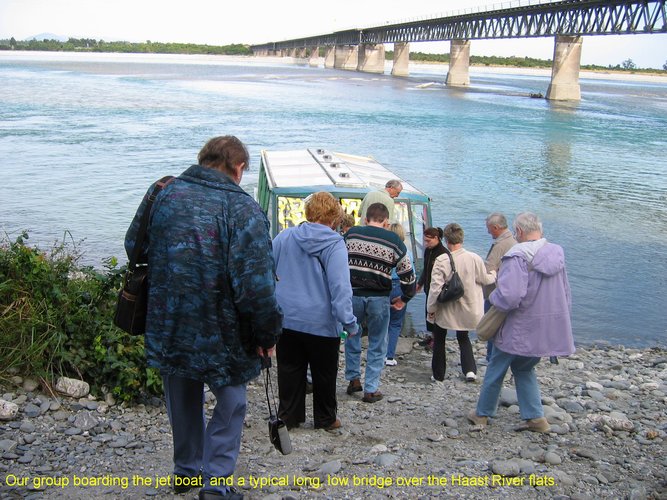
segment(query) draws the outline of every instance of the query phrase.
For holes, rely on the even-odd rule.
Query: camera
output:
[[[268,424],[270,440],[277,450],[284,455],[289,455],[292,451],[292,447],[290,438],[287,427],[281,419],[271,414]]]

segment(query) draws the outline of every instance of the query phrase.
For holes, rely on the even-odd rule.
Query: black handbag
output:
[[[152,205],[158,193],[169,183],[173,180],[174,176],[166,176],[158,181],[150,195],[144,210],[132,253],[123,282],[123,286],[119,294],[113,322],[119,328],[133,335],[141,335],[145,333],[148,295],[148,264],[138,264],[148,228]]]
[[[277,411],[275,411],[275,399],[271,383],[270,371],[271,363],[271,358],[267,356],[262,357],[262,366],[265,371],[265,388],[269,413],[268,429],[270,441],[273,445],[282,455],[289,455],[292,451],[291,441],[286,424],[277,415]],[[269,395],[269,387],[271,390],[271,395],[273,399],[273,407]]]
[[[439,303],[443,303],[455,301],[461,298],[464,294],[464,288],[463,283],[456,269],[453,257],[450,251],[445,247],[445,253],[447,253],[450,260],[452,271],[452,275],[449,281],[445,282],[441,290],[438,295],[437,300]]]

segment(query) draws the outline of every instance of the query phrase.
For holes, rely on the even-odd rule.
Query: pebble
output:
[[[579,348],[576,354],[554,366],[544,361],[537,366],[544,412],[552,427],[551,434],[515,433],[511,429],[521,423],[514,385],[507,376],[496,417],[486,427],[471,427],[464,416],[475,407],[484,371],[480,362],[479,384],[468,384],[461,380],[457,344],[448,342],[448,367],[444,384],[430,384],[430,355],[421,348],[412,348],[413,339],[399,339],[409,343],[397,366],[383,371],[381,389],[386,399],[370,405],[360,401],[360,394],[346,395],[342,358],[338,384],[338,412],[344,426],[336,433],[314,431],[312,421],[312,397],[307,398],[307,422],[290,433],[294,451],[283,457],[267,440],[265,391],[259,379],[248,385],[248,409],[236,476],[319,478],[323,483],[319,489],[297,484],[239,488],[249,500],[272,498],[428,498],[445,497],[471,499],[487,496],[525,500],[539,497],[580,499],[615,498],[664,498],[667,475],[665,405],[667,401],[667,354],[661,350],[620,348],[604,344]],[[25,390],[26,379],[21,378],[0,389],[3,401],[17,405],[19,411],[10,420],[0,421],[0,483],[5,476],[94,477],[167,477],[173,469],[171,435],[164,404],[153,399],[142,405],[117,405],[109,393],[96,399],[86,394],[71,398]],[[17,497],[61,498],[130,499],[145,496],[180,500],[167,485],[158,487],[134,486],[124,489],[112,486],[61,489],[53,487],[34,489],[15,488]],[[524,487],[495,485],[491,492],[472,486],[427,486],[425,477],[451,477],[454,473],[466,478],[500,476],[524,483]],[[326,485],[327,478],[356,478],[367,483],[355,486]],[[552,477],[555,486],[528,486],[529,477]],[[423,481],[422,486],[395,484],[398,476]],[[481,361],[485,354],[485,343],[474,343],[475,357]],[[394,485],[381,487],[376,483],[391,476]],[[209,413],[215,399],[206,395]]]

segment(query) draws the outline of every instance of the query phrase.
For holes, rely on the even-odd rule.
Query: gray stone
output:
[[[558,465],[562,463],[562,458],[557,454],[553,452],[549,451],[549,452],[545,453],[543,458],[544,462],[545,462],[551,465]]]
[[[24,379],[22,384],[22,388],[27,392],[32,392],[36,390],[39,386],[38,382],[32,379]]]
[[[11,420],[15,418],[18,413],[19,406],[16,403],[7,401],[3,399],[0,399],[0,420]]]
[[[36,440],[36,436],[33,434],[27,434],[23,436],[23,439],[26,444],[31,444],[35,442]]]
[[[500,401],[500,405],[507,407],[515,405],[518,405],[518,399],[516,394],[516,390],[514,388],[506,387],[501,388]]]
[[[57,382],[55,388],[57,391],[73,398],[80,398],[88,395],[89,391],[89,384],[83,381],[69,378],[67,377],[60,377]]]
[[[35,426],[32,422],[28,421],[25,421],[21,423],[20,430],[25,433],[31,433],[35,431]]]
[[[320,475],[324,476],[329,475],[334,475],[338,473],[342,468],[342,464],[340,460],[335,460],[322,464],[317,471],[319,476]]]
[[[603,390],[603,386],[597,382],[589,381],[585,384],[586,388],[592,390],[601,391]]]
[[[525,459],[528,459],[540,462],[542,461],[545,454],[545,450],[540,446],[536,444],[530,444],[520,450],[520,456]]]
[[[506,476],[518,476],[521,472],[521,467],[519,463],[515,460],[496,460],[491,463],[491,469],[494,474],[498,474]]]
[[[33,418],[39,416],[41,413],[41,408],[31,403],[28,403],[23,409],[24,414],[29,417]]]
[[[84,431],[89,430],[95,427],[99,422],[98,418],[93,415],[89,412],[85,411],[77,414],[73,422],[74,426]]]
[[[398,458],[397,456],[389,453],[384,453],[379,455],[374,459],[374,463],[380,466],[385,467],[392,466]]]
[[[16,441],[11,440],[7,439],[2,439],[4,440],[0,440],[0,452],[5,453],[11,453],[15,449],[18,444]]]

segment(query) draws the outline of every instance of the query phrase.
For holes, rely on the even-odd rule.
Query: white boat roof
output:
[[[338,188],[361,188],[380,189],[385,187],[386,182],[392,179],[398,179],[402,182],[404,192],[426,195],[422,192],[380,164],[373,158],[332,152],[322,149],[311,149],[284,151],[274,151],[262,150],[261,154],[270,188],[281,188],[311,186],[334,186]]]

